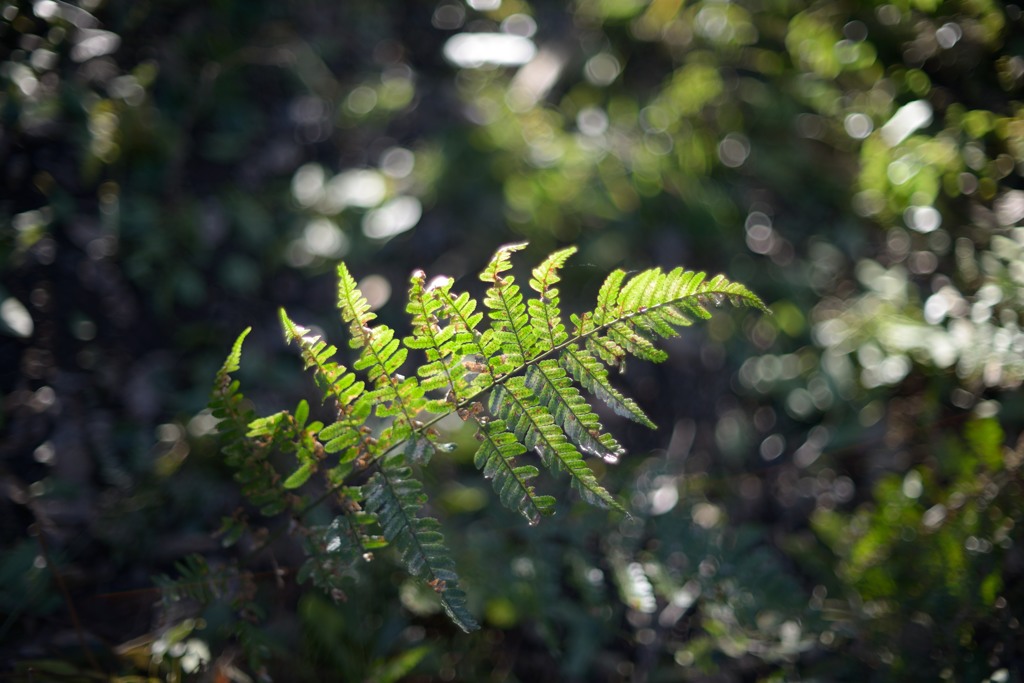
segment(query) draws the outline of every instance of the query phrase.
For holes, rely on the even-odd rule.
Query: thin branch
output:
[[[106,676],[107,672],[102,668],[86,642],[85,633],[72,597],[62,574],[53,560],[50,554],[44,531],[38,517],[33,510],[36,521],[30,526],[30,534],[35,535],[38,540],[42,556],[66,604],[79,645],[91,667],[99,674]]]

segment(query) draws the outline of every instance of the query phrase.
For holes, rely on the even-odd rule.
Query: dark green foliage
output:
[[[451,412],[476,424],[479,446],[473,462],[492,483],[502,504],[526,517],[531,525],[555,511],[555,497],[536,493],[533,482],[540,474],[529,453],[533,451],[552,474],[566,474],[584,502],[625,513],[625,507],[601,485],[585,459],[585,454],[616,464],[626,450],[604,430],[585,394],[593,394],[621,414],[653,427],[641,410],[612,387],[603,363],[620,367],[628,355],[658,362],[666,355],[654,345],[656,338],[675,335],[675,328],[710,316],[706,305],[724,301],[765,310],[760,300],[742,285],[681,269],[644,271],[627,280],[623,271],[615,271],[602,286],[595,310],[573,318],[573,333],[568,333],[559,311],[558,271],[576,249],[557,250],[533,270],[529,284],[536,296],[526,301],[512,274],[511,255],[527,246],[523,243],[500,247],[479,278],[490,285],[482,301],[490,324],[481,329],[484,318],[472,296],[453,293],[450,278],[427,286],[425,274],[418,270],[411,276],[407,312],[411,315],[412,335],[400,339],[390,327],[375,322],[376,317],[344,263],[338,266],[338,308],[349,329],[349,347],[358,352],[351,371],[333,360],[338,350],[280,312],[286,340],[298,345],[306,369],[311,369],[324,401],[332,401],[337,418],[329,425],[309,421],[309,405],[302,400],[294,412],[283,411],[259,419],[241,408],[241,395],[228,374],[238,369],[243,332],[217,377],[212,405],[229,442],[225,449],[247,496],[269,516],[290,509],[298,521],[313,507],[294,494],[309,488],[312,475],[323,468],[325,491],[316,502],[334,499],[341,512],[328,526],[306,529],[306,547],[310,556],[299,575],[336,595],[342,594],[338,578],[385,543],[396,547],[407,571],[438,593],[445,612],[464,631],[476,629],[437,520],[423,513],[428,499],[412,467],[425,465],[435,450],[450,450],[430,425]],[[274,449],[294,454],[296,465],[282,482],[269,463],[266,453]],[[422,352],[426,360],[405,377],[410,350]]]
[[[265,610],[256,600],[257,592],[253,575],[232,565],[212,566],[202,555],[192,554],[175,563],[176,576],[172,578],[164,575],[154,577],[154,584],[160,588],[161,599],[165,609],[173,609],[174,604],[189,601],[207,607],[220,604],[226,605],[236,617],[229,622],[231,635],[244,645],[252,670],[260,670],[264,661],[269,655],[269,645],[263,632],[254,625],[265,618]]]

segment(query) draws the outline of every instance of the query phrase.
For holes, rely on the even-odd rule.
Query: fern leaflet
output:
[[[488,422],[479,421],[480,427],[477,437],[482,443],[474,458],[474,462],[487,479],[491,479],[502,503],[510,509],[518,511],[525,516],[531,525],[537,524],[542,516],[554,514],[555,499],[550,496],[538,496],[527,482],[538,475],[538,469],[532,465],[515,465],[515,458],[526,452],[526,448],[507,430],[504,422],[500,420],[492,420]]]
[[[484,348],[490,339],[498,343],[502,352],[499,358],[492,358],[501,374],[510,374],[522,367],[524,363],[532,357],[536,339],[527,314],[521,291],[512,275],[502,277],[501,273],[511,269],[510,254],[526,247],[525,242],[505,246],[498,250],[488,266],[480,275],[481,280],[492,283],[485,293],[484,304],[488,309],[492,325],[484,334]]]
[[[450,412],[465,386],[463,379],[466,369],[462,362],[464,354],[462,348],[472,336],[467,333],[459,331],[455,325],[440,326],[440,320],[451,285],[451,280],[446,278],[441,286],[429,289],[425,288],[425,274],[421,271],[415,271],[410,280],[409,302],[406,309],[412,316],[413,335],[402,340],[406,347],[423,351],[428,362],[418,368],[417,373],[421,379],[420,386],[424,392],[439,390],[451,393],[451,399],[427,399],[423,405],[424,409],[439,414]]]
[[[398,549],[409,573],[426,581],[440,596],[443,608],[453,622],[466,632],[477,629],[478,625],[467,609],[465,595],[458,587],[458,577],[454,570],[454,564],[446,547],[437,520],[427,517],[419,517],[418,513],[426,499],[420,483],[412,477],[409,468],[403,466],[400,457],[394,456],[386,460],[366,486],[367,492],[366,502],[368,511],[376,515],[386,539]]]
[[[574,344],[566,346],[559,360],[562,365],[582,387],[604,402],[617,414],[655,430],[656,426],[633,400],[624,396],[613,387],[609,381],[607,369],[590,353]]]
[[[532,277],[529,283],[531,288],[539,294],[538,298],[529,300],[528,306],[531,322],[536,336],[544,351],[548,351],[564,342],[567,336],[559,311],[559,290],[553,287],[560,281],[558,271],[577,250],[574,246],[553,253],[532,271]]]
[[[539,402],[546,406],[569,439],[587,453],[600,457],[610,463],[616,463],[626,450],[610,435],[602,432],[602,426],[589,403],[585,400],[556,360],[547,359],[527,369],[525,383],[537,397]]]
[[[350,346],[356,350],[368,344],[369,324],[377,316],[370,311],[370,306],[360,291],[356,282],[352,277],[344,263],[338,263],[338,307],[344,322],[348,323],[350,327]]]
[[[558,426],[550,412],[541,405],[522,377],[512,377],[503,385],[496,388],[491,394],[489,411],[504,420],[510,430],[522,444],[538,453],[547,468],[553,472],[565,471],[571,476],[573,485],[587,502],[600,507],[609,507],[625,513],[624,508],[601,486],[579,452]]]
[[[230,376],[239,369],[243,342],[252,329],[247,327],[237,338],[230,353],[216,375],[214,387],[209,404],[213,416],[219,419],[218,429],[225,438],[226,444],[223,449],[226,463],[235,470],[235,479],[239,482],[242,492],[251,503],[259,508],[264,516],[273,516],[288,508],[288,499],[284,490],[276,486],[279,476],[268,460],[269,447],[273,439],[254,439],[249,437],[249,423],[256,418],[253,412],[246,404],[238,382]]]

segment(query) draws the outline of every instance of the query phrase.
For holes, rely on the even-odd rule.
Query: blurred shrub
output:
[[[28,568],[24,529],[42,515],[81,598],[142,585],[184,553],[210,549],[192,535],[234,509],[203,412],[207,382],[225,350],[211,343],[270,316],[279,303],[331,330],[332,285],[321,275],[341,255],[371,275],[384,321],[402,309],[390,294],[414,266],[462,278],[513,236],[529,236],[540,254],[565,241],[579,244],[581,265],[565,272],[565,292],[591,294],[608,267],[676,263],[709,265],[763,294],[776,315],[764,320],[719,320],[677,346],[663,371],[632,365],[624,379],[665,432],[626,434],[634,453],[608,475],[636,494],[637,520],[613,536],[591,532],[586,543],[499,528],[500,513],[474,499],[458,458],[437,482],[482,569],[466,578],[489,600],[475,610],[491,627],[478,640],[453,640],[411,597],[399,618],[408,659],[386,646],[346,645],[316,661],[334,674],[360,652],[360,673],[393,666],[413,680],[462,678],[616,680],[853,678],[1003,680],[1021,676],[1019,467],[1022,278],[1024,29],[1020,5],[988,2],[794,3],[617,0],[394,3],[72,3],[0,2],[0,213],[11,228],[1,232],[2,416],[0,527],[13,554],[3,571]],[[31,628],[0,630],[5,661],[36,655],[25,643],[46,639],[55,596],[27,574],[27,605],[4,598],[5,622]],[[381,602],[368,599],[354,607],[273,603],[268,628],[301,617],[311,630],[348,627]],[[261,405],[295,404],[289,358],[272,334],[257,341],[274,391],[253,398]],[[115,630],[87,608],[87,626],[114,641],[164,627],[148,600]],[[457,51],[447,40],[472,33],[516,36],[504,58]]]

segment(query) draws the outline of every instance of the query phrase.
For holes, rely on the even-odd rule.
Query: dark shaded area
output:
[[[19,680],[64,680],[94,674],[223,680],[524,681],[1023,680],[1022,417],[1024,270],[1024,24],[1014,3],[682,3],[666,0],[368,2],[8,2],[0,2],[0,539],[0,674]],[[386,552],[351,573],[342,595],[324,595],[294,580],[303,555],[291,539],[251,552],[287,523],[262,517],[240,496],[206,405],[213,377],[239,331],[253,325],[239,379],[261,415],[316,398],[279,331],[277,307],[345,346],[335,307],[334,263],[344,258],[383,322],[405,333],[404,292],[412,269],[456,277],[457,289],[482,293],[476,275],[500,244],[524,239],[521,273],[565,243],[580,247],[563,272],[563,308],[586,310],[609,270],[681,265],[724,273],[759,293],[774,315],[724,309],[670,343],[662,366],[632,362],[617,383],[659,423],[655,433],[603,411],[601,420],[631,451],[617,467],[593,463],[604,484],[631,504],[630,520],[578,505],[564,478],[540,484],[563,501],[556,517],[533,529],[504,509],[472,464],[473,434],[442,424],[458,448],[421,473],[483,630],[463,636]],[[518,45],[486,44],[483,58],[453,50],[452,37],[472,33],[520,36]],[[232,548],[212,534],[232,515],[251,524]],[[196,594],[211,577],[221,582],[217,595]],[[283,456],[275,463],[286,477],[295,462]]]

